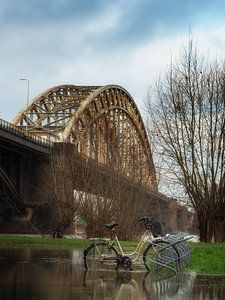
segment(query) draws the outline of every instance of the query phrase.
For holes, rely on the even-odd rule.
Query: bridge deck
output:
[[[16,145],[29,150],[34,151],[45,153],[49,153],[50,150],[53,144],[51,141],[42,138],[32,134],[23,129],[8,122],[2,119],[0,119],[0,139],[2,145],[5,141],[5,143],[13,145],[17,144]]]

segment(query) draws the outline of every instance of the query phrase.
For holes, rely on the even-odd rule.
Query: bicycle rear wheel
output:
[[[91,244],[87,249],[84,250],[84,264],[86,269],[93,270],[114,270],[118,268],[119,261],[118,260],[118,251],[114,247],[109,245],[107,242],[102,241]]]
[[[176,248],[168,242],[164,240],[158,240],[151,244],[146,248],[144,252],[143,257],[144,264],[147,270],[150,271],[155,272],[160,270],[171,269],[176,272],[178,270],[179,266],[179,254]]]

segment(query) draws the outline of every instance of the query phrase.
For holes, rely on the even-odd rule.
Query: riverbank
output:
[[[225,274],[225,243],[215,243],[211,244],[207,243],[191,243],[192,253],[192,258],[187,269],[186,267],[185,271],[194,271],[200,274]],[[42,249],[58,251],[72,250],[86,247],[90,244],[90,240],[84,239],[67,238],[59,239],[51,238],[47,237],[29,236],[0,235],[0,248],[22,248],[27,247],[35,249]],[[127,242],[123,241],[122,245],[129,248],[136,245],[136,242]]]
[[[22,248],[26,246],[28,246],[32,248],[43,249],[47,249],[56,251],[67,250],[72,250],[75,248],[85,248],[92,242],[88,239],[75,238],[71,236],[64,238],[41,237],[39,236],[31,236],[25,235],[27,236],[19,235],[10,235],[0,234],[0,249],[3,248],[18,248],[18,247]],[[137,242],[127,241],[122,241],[121,244],[125,247],[135,247],[137,244]]]
[[[19,235],[0,235],[0,249],[3,248],[20,248],[27,247],[41,249],[47,249],[56,251],[67,250],[71,250],[75,248],[79,248],[86,247],[90,242],[91,241],[85,239],[65,238],[60,239],[56,238],[46,237],[35,236],[31,236],[25,235],[27,236]]]

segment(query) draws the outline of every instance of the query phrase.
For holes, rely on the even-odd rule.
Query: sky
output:
[[[187,43],[190,33],[197,45],[198,49],[215,57],[223,57],[225,46],[225,1],[217,0],[94,0],[1,0],[0,7],[0,118],[9,121],[26,105],[27,97],[27,81],[20,81],[21,77],[28,79],[30,87],[29,96],[30,101],[39,94],[52,87],[63,84],[86,85],[96,85],[117,84],[125,88],[133,97],[142,113],[149,88],[168,67],[172,59],[177,57],[182,46]]]

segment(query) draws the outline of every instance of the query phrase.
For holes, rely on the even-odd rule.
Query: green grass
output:
[[[84,248],[88,246],[91,242],[89,239],[84,239],[64,238],[60,239],[48,237],[39,237],[25,236],[5,235],[1,235],[0,233],[0,249],[3,248],[22,248],[26,246],[28,246],[31,248],[41,249],[56,250],[72,250],[75,248]],[[121,243],[123,247],[132,247],[136,246],[137,242],[123,242],[125,241],[121,242]]]
[[[225,274],[225,243],[193,243],[191,244],[192,252],[192,256],[191,260],[187,269],[190,270],[198,272],[196,273],[207,274]]]
[[[3,248],[22,248],[26,246],[28,246],[31,248],[41,249],[56,250],[71,250],[75,248],[85,248],[90,242],[89,240],[81,239],[66,238],[60,239],[48,237],[36,237],[22,236],[4,235],[0,235],[0,249]]]
[[[191,243],[192,253],[192,257],[190,262],[188,266],[184,271],[195,271],[199,274],[225,274],[225,243],[216,243],[212,244],[206,243]],[[27,247],[35,249],[45,249],[51,251],[69,251],[75,249],[83,249],[90,244],[90,240],[84,239],[77,239],[69,238],[57,239],[51,238],[19,236],[7,235],[0,235],[0,248],[6,248],[10,249],[15,248],[22,248]],[[121,242],[122,246],[130,250],[137,245],[137,242],[130,242],[125,241]]]

